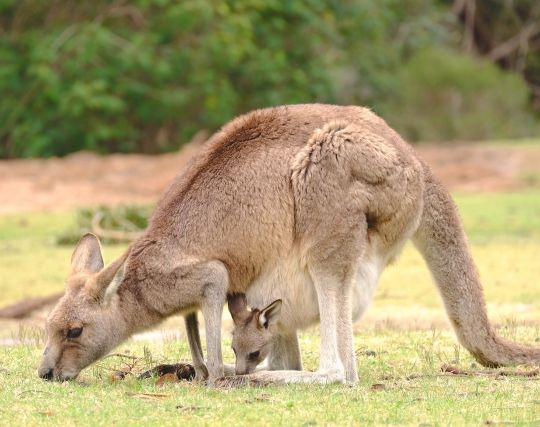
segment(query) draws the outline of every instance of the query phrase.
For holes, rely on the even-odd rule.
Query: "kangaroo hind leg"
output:
[[[327,247],[323,246],[318,247],[314,259],[308,267],[316,289],[319,307],[321,343],[320,364],[319,372],[330,376],[343,375],[345,381],[353,383],[358,381],[354,348],[352,321],[352,288],[355,277],[361,244],[355,240],[363,240],[352,233],[336,241],[327,243]],[[340,244],[335,244],[341,240]]]
[[[302,366],[301,355],[299,346],[297,332],[293,331],[288,333],[279,333],[274,339],[273,346],[268,358],[268,368],[273,371],[278,370],[295,370],[302,371]]]

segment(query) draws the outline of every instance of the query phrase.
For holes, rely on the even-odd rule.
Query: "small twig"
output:
[[[440,368],[442,372],[450,373],[456,375],[461,375],[466,376],[471,375],[471,373],[454,366],[446,364],[442,364]]]
[[[126,395],[133,397],[145,399],[159,399],[166,398],[170,396],[169,394],[161,393],[156,393],[144,392],[140,393],[136,392],[127,392]]]
[[[108,355],[103,358],[117,357],[126,358],[134,360],[142,360],[142,358],[135,356],[119,353],[112,353]]]
[[[128,232],[116,230],[105,229],[101,227],[101,222],[105,215],[101,212],[97,212],[93,217],[91,223],[91,228],[93,233],[98,237],[108,239],[120,241],[132,241],[141,236],[143,232]]]

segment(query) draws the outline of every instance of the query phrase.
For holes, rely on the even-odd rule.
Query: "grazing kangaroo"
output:
[[[362,276],[367,290],[373,288],[383,268],[396,257],[406,240],[412,238],[431,269],[460,342],[485,366],[540,362],[540,350],[510,342],[497,336],[488,321],[481,284],[455,207],[449,195],[415,153],[381,118],[364,108],[312,104],[287,106],[256,111],[235,119],[211,137],[203,149],[163,195],[144,234],[134,242],[129,253],[102,270],[98,261],[99,245],[86,237],[74,254],[74,265],[85,265],[84,271],[75,267],[65,294],[47,320],[47,343],[39,375],[60,380],[74,378],[83,369],[132,334],[152,326],[171,315],[190,313],[200,308],[204,316],[208,354],[206,364],[210,381],[224,375],[221,351],[221,315],[227,293],[247,293],[253,288],[270,295],[286,284],[290,301],[297,301],[308,292],[315,292],[321,327],[320,367],[318,372],[281,371],[259,372],[250,375],[275,382],[353,382],[357,380],[351,317],[354,278]],[[280,310],[284,319],[295,316],[295,308],[285,299]],[[124,272],[120,280],[112,280],[118,270]]]
[[[72,256],[71,263],[71,272],[68,278],[66,293],[50,314],[47,321],[47,330],[48,340],[38,375],[45,379],[70,379],[76,377],[82,366],[86,366],[105,354],[117,344],[118,336],[126,327],[124,314],[118,310],[118,297],[116,290],[123,278],[126,259],[129,251],[105,268],[98,239],[89,233],[81,238]],[[192,354],[193,363],[198,377],[203,378],[208,375],[203,357],[196,312],[188,312],[184,316],[188,340]],[[136,311],[138,307],[129,307]]]

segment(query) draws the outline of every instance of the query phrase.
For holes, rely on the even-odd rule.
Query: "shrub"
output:
[[[524,112],[523,87],[516,76],[508,76],[492,67],[447,51],[446,46],[453,44],[448,27],[449,7],[444,1],[418,0],[308,0],[301,2],[274,0],[137,0],[128,3],[93,0],[43,2],[0,0],[0,157],[53,156],[84,149],[100,152],[138,152],[153,153],[176,149],[201,128],[212,131],[236,115],[257,108],[289,103],[322,102],[369,105],[391,118],[411,139],[481,138],[533,132]]]
[[[528,108],[528,89],[521,76],[503,71],[491,63],[477,59],[450,50],[436,49],[427,49],[414,54],[411,59],[400,68],[395,77],[399,88],[393,97],[389,97],[379,105],[379,110],[391,124],[413,141],[469,140],[481,140],[496,137],[517,137],[529,135],[534,129],[539,130],[534,117]]]

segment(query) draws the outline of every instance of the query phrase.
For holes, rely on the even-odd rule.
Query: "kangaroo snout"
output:
[[[246,364],[242,364],[236,363],[235,368],[235,374],[238,375],[246,375],[250,373],[251,373],[250,370]]]
[[[61,382],[75,379],[79,374],[74,372],[69,371],[65,372],[55,372],[54,368],[38,368],[38,376],[42,379],[48,381],[57,381]]]
[[[46,369],[40,368],[38,371],[38,376],[43,379],[49,381],[53,380],[53,369],[45,368]]]
[[[53,357],[56,353],[54,347],[52,351],[45,351],[43,358],[37,371],[39,378],[48,381],[65,381],[75,379],[78,375],[79,371],[76,367],[69,364],[67,366],[65,360],[60,361]]]

